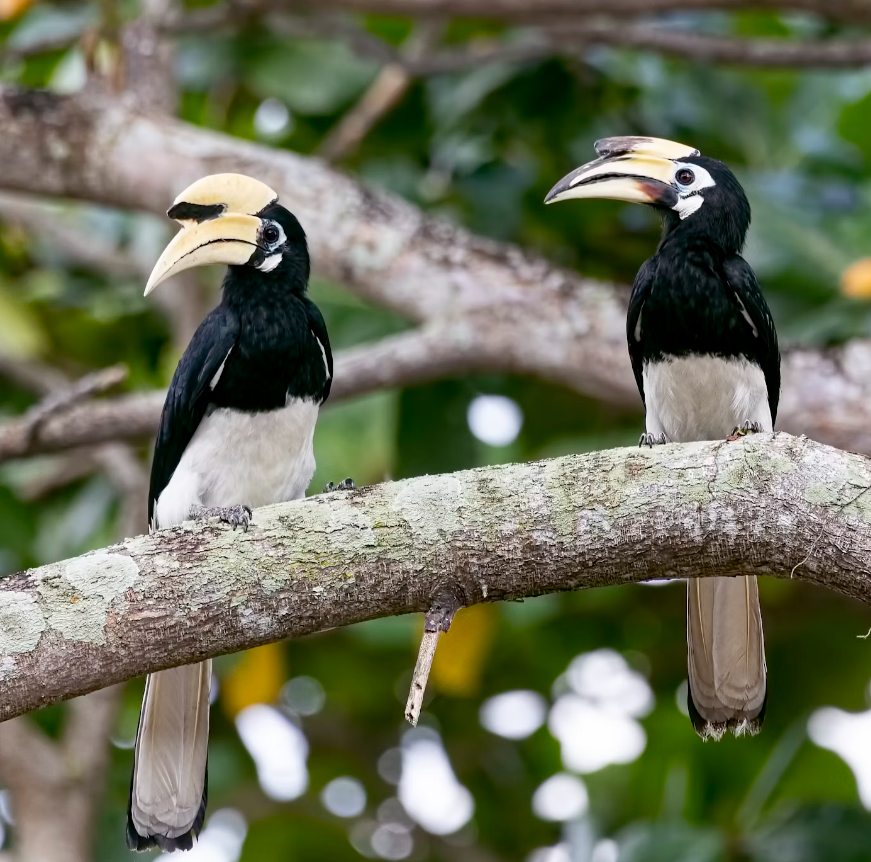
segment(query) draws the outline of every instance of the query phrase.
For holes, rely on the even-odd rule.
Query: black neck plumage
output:
[[[264,273],[248,267],[231,267],[224,282],[222,304],[239,321],[239,338],[228,356],[212,394],[212,404],[216,407],[228,407],[249,412],[257,412],[280,409],[293,399],[323,401],[329,388],[329,345],[325,332],[318,332],[323,323],[318,309],[306,295],[307,266],[292,262],[288,266],[284,264],[271,273]]]

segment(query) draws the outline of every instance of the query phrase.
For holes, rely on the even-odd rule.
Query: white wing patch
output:
[[[331,377],[329,367],[324,346],[318,338],[314,336],[320,348],[322,355],[325,368],[326,375],[326,379],[330,381]]]
[[[225,366],[227,360],[229,356],[232,351],[233,347],[231,347],[215,374],[213,376],[209,383],[210,390],[214,390],[217,385],[219,381]]]
[[[735,292],[735,297],[738,303],[742,315],[750,326],[754,336],[758,338],[758,330],[752,319],[747,311],[745,306],[739,295]]]

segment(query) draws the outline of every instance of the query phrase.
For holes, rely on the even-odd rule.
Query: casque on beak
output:
[[[576,169],[561,179],[545,197],[545,204],[568,199],[609,199],[673,207],[678,202],[678,194],[672,183],[674,171],[674,160],[699,155],[697,150],[678,143],[662,139],[641,137],[614,137],[597,141],[595,145],[599,158]]]
[[[158,285],[175,274],[193,267],[210,264],[242,265],[249,261],[258,248],[259,233],[262,223],[257,214],[278,199],[277,193],[261,182],[240,174],[217,174],[202,178],[182,192],[168,211],[168,215],[182,224],[182,229],[168,245],[155,265],[145,288],[146,296]]]

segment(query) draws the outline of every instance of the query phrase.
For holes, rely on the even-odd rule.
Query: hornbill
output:
[[[750,206],[742,188],[728,166],[679,143],[645,137],[613,137],[595,143],[599,158],[569,173],[547,194],[546,203],[573,198],[607,198],[655,206],[662,216],[662,237],[655,255],[642,265],[634,282],[627,318],[627,339],[635,379],[646,409],[646,430],[640,444],[709,440],[754,431],[771,431],[776,417],[780,385],[780,358],[774,323],[754,273],[741,254],[750,222]],[[767,692],[763,632],[756,577],[688,579],[688,707],[695,730],[704,738],[720,738],[728,728],[737,735],[757,732],[764,716]]]
[[[263,183],[239,174],[218,174],[201,179],[180,194],[167,214],[183,226],[157,261],[144,293],[191,266],[218,263],[228,264],[221,302],[199,326],[176,369],[161,415],[152,467],[148,505],[150,528],[155,531],[197,517],[214,517],[247,530],[254,507],[303,497],[314,472],[313,435],[319,408],[329,394],[334,364],[321,311],[306,295],[310,266],[305,234],[296,217],[278,203],[278,195]],[[153,673],[147,679],[136,739],[126,838],[130,849],[143,850],[155,845],[165,850],[190,849],[205,817],[211,661]]]

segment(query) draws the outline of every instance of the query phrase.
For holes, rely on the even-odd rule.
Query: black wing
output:
[[[780,390],[780,356],[776,331],[773,319],[752,268],[741,257],[732,257],[723,264],[728,287],[754,334],[754,343],[756,347],[756,359],[763,371],[768,393],[772,422],[776,421]]]
[[[153,511],[156,500],[168,484],[207,409],[211,394],[210,382],[221,367],[237,340],[240,328],[239,321],[229,308],[221,303],[199,326],[177,367],[163,407],[152,466],[148,506],[149,523],[153,522]]]
[[[655,267],[654,259],[650,258],[642,265],[637,274],[634,282],[629,304],[627,319],[627,338],[630,357],[638,389],[643,403],[645,399],[643,384],[643,355],[641,339],[642,313],[643,306],[649,295],[653,282]]]
[[[312,333],[320,343],[323,349],[327,364],[328,376],[323,389],[321,403],[327,400],[330,392],[333,375],[333,359],[327,329],[320,311],[316,304],[310,300],[306,299],[306,315]]]

